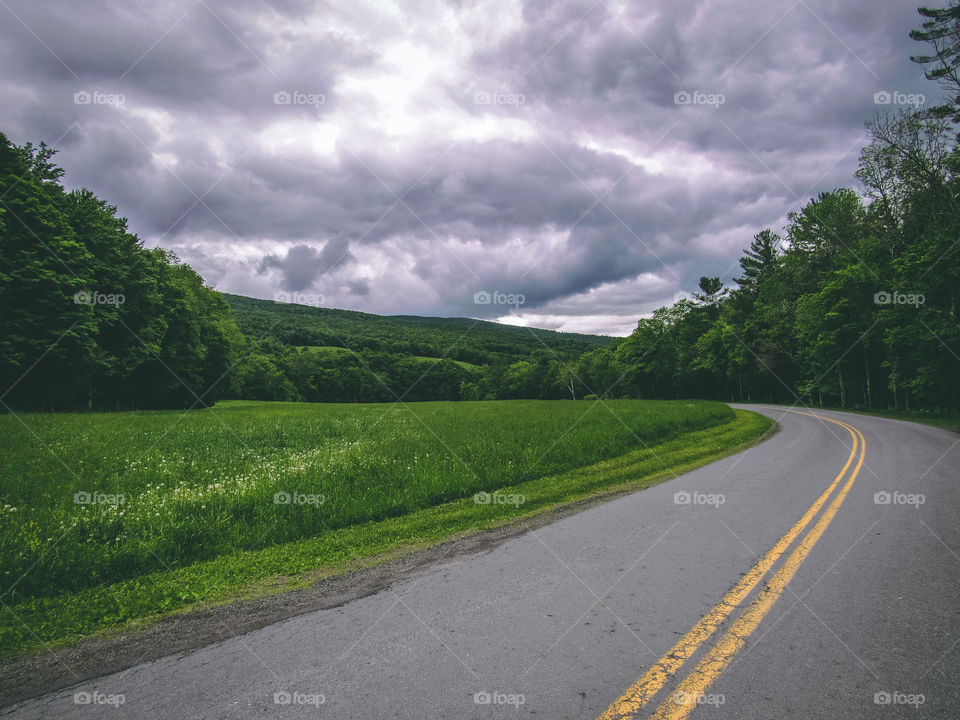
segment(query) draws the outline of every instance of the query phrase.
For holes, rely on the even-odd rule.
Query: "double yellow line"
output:
[[[620,720],[636,717],[697,650],[749,595],[825,505],[857,458],[856,463],[846,482],[814,525],[750,604],[689,674],[680,682],[671,696],[665,699],[652,716],[658,720],[683,720],[697,706],[710,686],[727,668],[735,655],[772,607],[836,514],[854,482],[863,464],[865,455],[865,439],[860,431],[847,423],[804,412],[790,411],[842,426],[851,434],[853,444],[847,461],[833,481],[801,518],[727,594],[719,603],[704,615],[696,625],[600,716],[599,720]]]

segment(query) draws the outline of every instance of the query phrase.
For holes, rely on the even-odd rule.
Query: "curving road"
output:
[[[428,572],[341,607],[309,613],[184,655],[167,657],[14,706],[0,715],[21,718],[526,718],[902,718],[958,718],[960,710],[960,435],[920,425],[845,413],[743,405],[776,420],[782,428],[768,440],[746,451],[643,491],[608,502],[523,535],[482,554],[439,562]]]

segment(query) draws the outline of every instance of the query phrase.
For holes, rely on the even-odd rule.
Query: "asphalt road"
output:
[[[778,420],[782,430],[755,447],[652,488],[598,506],[513,539],[483,554],[440,562],[427,573],[341,607],[311,613],[182,655],[164,658],[8,708],[2,715],[20,718],[527,718],[661,717],[728,718],[960,718],[960,435],[915,424],[844,413],[817,412],[852,428],[777,407],[745,406]]]

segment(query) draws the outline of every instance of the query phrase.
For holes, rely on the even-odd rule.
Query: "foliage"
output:
[[[15,147],[0,133],[0,339],[0,385],[4,389],[3,402],[8,408],[53,410],[83,407],[163,407],[213,404],[218,395],[217,379],[227,371],[239,333],[221,296],[203,285],[199,275],[168,252],[145,249],[112,207],[85,189],[66,192],[59,182],[63,172],[51,162],[54,151],[44,145]]]

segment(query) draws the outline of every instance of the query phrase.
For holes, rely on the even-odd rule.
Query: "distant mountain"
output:
[[[533,351],[546,349],[564,358],[575,358],[586,352],[610,344],[610,337],[520,327],[466,318],[441,318],[403,315],[385,316],[355,311],[292,304],[223,293],[241,330],[251,341],[269,337],[286,346],[345,347],[354,350],[364,349],[424,357],[447,357],[453,360],[480,365],[492,364],[498,360],[512,362],[527,358]]]

